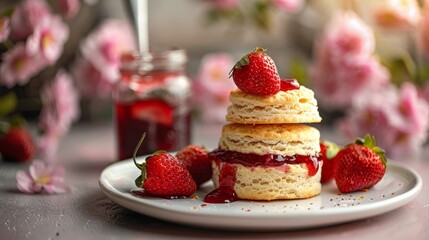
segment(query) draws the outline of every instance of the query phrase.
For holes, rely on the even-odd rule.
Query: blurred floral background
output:
[[[302,84],[312,88],[315,92],[324,125],[336,129],[348,140],[369,133],[375,135],[379,145],[387,150],[389,156],[396,157],[417,153],[427,139],[429,111],[429,2],[413,0],[379,0],[375,1],[339,0],[200,0],[156,1],[148,0],[149,40],[151,47],[161,48],[176,47],[186,49],[189,56],[188,73],[193,83],[195,120],[206,123],[222,123],[226,112],[229,91],[235,87],[229,76],[230,69],[239,58],[257,46],[264,47],[276,63],[282,78],[295,77]],[[112,121],[112,88],[118,80],[121,55],[137,49],[136,35],[124,1],[70,0],[22,0],[0,2],[0,119],[0,138],[15,126],[23,126],[34,145],[31,155],[48,162],[54,161],[58,145],[74,123]]]

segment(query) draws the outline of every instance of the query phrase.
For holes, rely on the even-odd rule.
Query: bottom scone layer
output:
[[[237,163],[230,163],[219,161],[213,161],[212,165],[213,171],[213,180],[215,187],[219,190],[231,188],[238,199],[261,200],[296,199],[310,198],[321,193],[321,185],[320,181],[321,175],[321,165],[318,169],[316,174],[311,177],[308,173],[308,169],[306,164],[291,164],[285,163],[278,166],[247,166]],[[229,169],[226,174],[224,169]],[[230,175],[235,173],[235,177]]]

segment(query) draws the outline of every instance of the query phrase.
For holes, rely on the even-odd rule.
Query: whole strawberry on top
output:
[[[231,74],[235,83],[240,90],[247,93],[257,95],[271,95],[275,94],[280,91],[281,84],[279,75],[277,69],[273,60],[265,53],[265,49],[257,47],[251,52],[244,56],[236,63],[232,69],[230,74]]]
[[[146,193],[156,196],[167,198],[185,197],[193,194],[196,190],[197,186],[191,175],[184,165],[174,156],[163,151],[157,151],[151,156],[147,157],[144,163],[140,164],[136,163],[136,154],[145,136],[145,133],[140,140],[133,155],[133,159],[136,166],[141,170],[141,174],[135,181],[137,187],[143,188]]]
[[[188,170],[192,176],[198,186],[207,181],[211,179],[212,173],[211,162],[208,157],[208,151],[204,148],[200,146],[194,145],[188,145],[177,153],[176,157]]]
[[[29,160],[34,156],[36,149],[33,139],[30,133],[24,126],[23,121],[17,118],[13,118],[10,122],[2,122],[0,126],[0,152],[4,159],[20,162],[25,162]]]
[[[326,183],[333,179],[334,177],[334,159],[337,155],[340,149],[340,147],[336,144],[332,142],[324,140],[320,142],[320,153],[319,158],[323,161],[321,177],[321,183]]]
[[[370,188],[379,182],[383,177],[386,171],[386,164],[387,162],[384,150],[376,146],[376,142],[374,137],[367,134],[364,139],[358,138],[356,139],[355,143],[347,145],[343,149],[339,151],[336,157],[334,167],[334,177],[338,188],[342,193],[346,193]]]

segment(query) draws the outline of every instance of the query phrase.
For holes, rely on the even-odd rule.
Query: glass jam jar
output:
[[[135,148],[144,131],[146,136],[139,150],[138,155],[150,154],[158,150],[173,151],[178,150],[190,144],[191,138],[191,83],[186,74],[187,55],[184,49],[178,50],[154,51],[124,55],[121,60],[121,78],[115,87],[113,95],[115,111],[118,151],[120,160],[131,158]]]

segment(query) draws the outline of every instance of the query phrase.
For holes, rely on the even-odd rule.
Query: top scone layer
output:
[[[274,95],[262,96],[248,94],[237,89],[231,92],[230,97],[231,104],[228,108],[228,112],[226,116],[226,120],[234,123],[251,124],[272,124],[295,123],[307,123],[320,122],[321,118],[318,111],[317,103],[313,91],[301,85],[299,90],[281,91]]]
[[[252,125],[236,124],[234,123],[223,126],[222,135],[220,140],[219,147],[224,150],[235,151],[243,153],[252,153],[261,155],[270,154],[278,154],[286,156],[301,155],[316,155],[320,151],[320,147],[319,143],[320,135],[319,131],[315,128],[300,124],[278,124],[270,125],[266,124],[262,125]]]

